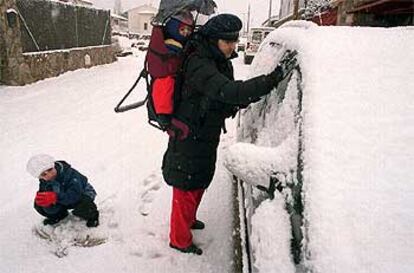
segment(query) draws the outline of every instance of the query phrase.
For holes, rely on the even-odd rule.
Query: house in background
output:
[[[157,9],[149,5],[143,5],[138,7],[128,10],[128,28],[130,33],[147,34],[151,34],[152,28],[151,21],[158,11]]]
[[[117,14],[111,13],[111,22],[112,32],[125,33],[129,32],[128,31],[128,19],[125,17]]]

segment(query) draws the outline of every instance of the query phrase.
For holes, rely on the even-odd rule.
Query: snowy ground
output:
[[[59,77],[45,80],[25,87],[0,87],[1,143],[0,171],[2,180],[0,219],[0,272],[133,272],[230,272],[232,255],[231,202],[231,188],[229,175],[220,162],[213,182],[201,204],[199,218],[206,222],[206,230],[195,232],[194,241],[204,249],[204,254],[199,257],[177,253],[168,247],[168,230],[171,189],[163,183],[160,171],[161,160],[168,138],[161,132],[148,125],[145,108],[116,115],[112,109],[134,81],[143,63],[143,52],[140,56],[123,58],[113,64],[65,73]],[[64,159],[87,176],[98,192],[97,203],[102,215],[101,226],[93,232],[109,237],[106,243],[92,248],[70,247],[67,256],[59,258],[53,254],[56,246],[35,236],[32,230],[43,218],[32,209],[34,195],[37,189],[37,182],[26,173],[25,166],[28,158],[35,153],[49,153],[57,159]],[[238,58],[236,62],[236,78],[245,77],[246,68]],[[221,146],[226,146],[234,141],[232,131],[223,137]],[[74,235],[62,232],[58,235],[64,239]],[[138,93],[145,94],[142,85]]]

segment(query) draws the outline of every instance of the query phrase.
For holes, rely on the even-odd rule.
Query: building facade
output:
[[[279,18],[282,19],[289,16],[293,13],[294,5],[294,0],[280,0],[280,7]],[[301,9],[305,8],[306,1],[304,0],[299,0],[299,9]]]
[[[115,14],[111,14],[111,22],[112,32],[125,33],[129,32],[128,31],[128,19],[120,15]]]
[[[337,20],[337,25],[371,26],[384,27],[405,26],[414,25],[414,0],[337,0],[333,1],[334,7],[337,11],[338,15]]]
[[[308,13],[311,0],[299,0],[299,13],[302,19],[310,20],[320,25],[356,26],[390,27],[399,26],[405,26],[414,25],[414,0],[333,0],[327,5],[315,13]],[[293,19],[293,0],[281,0],[279,20],[272,21],[270,25],[277,27],[285,22]]]
[[[143,5],[138,7],[128,10],[128,28],[130,33],[147,34],[151,34],[152,28],[151,22],[158,10],[155,8],[149,5]]]

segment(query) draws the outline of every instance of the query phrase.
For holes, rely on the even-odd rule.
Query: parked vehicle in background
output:
[[[239,41],[237,45],[237,51],[242,51],[244,52],[246,48],[247,38],[248,37],[241,37],[240,36]]]
[[[129,36],[126,37],[122,35],[113,35],[111,38],[111,40],[112,46],[116,56],[119,57],[124,57],[133,54],[131,46],[132,40],[127,37]]]
[[[141,35],[142,34],[131,32],[129,32],[128,35],[129,35],[129,39],[139,39]]]
[[[151,38],[151,34],[144,34],[140,36],[140,40],[150,40]]]
[[[250,33],[248,34],[245,51],[244,58],[244,63],[247,64],[251,64],[255,55],[258,50],[261,43],[267,35],[275,29],[276,28],[270,27],[258,27],[254,28],[251,28]]]
[[[112,36],[111,41],[112,47],[115,54],[117,56],[122,53],[123,49],[121,48],[119,40],[117,36]]]

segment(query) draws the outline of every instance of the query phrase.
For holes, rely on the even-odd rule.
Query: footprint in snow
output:
[[[160,175],[161,174],[152,174],[146,178],[142,181],[143,185],[144,185],[142,190],[140,193],[140,198],[139,211],[141,215],[146,216],[149,214],[150,206],[152,203],[154,199],[155,193],[157,191],[161,188],[162,183],[162,179]]]

